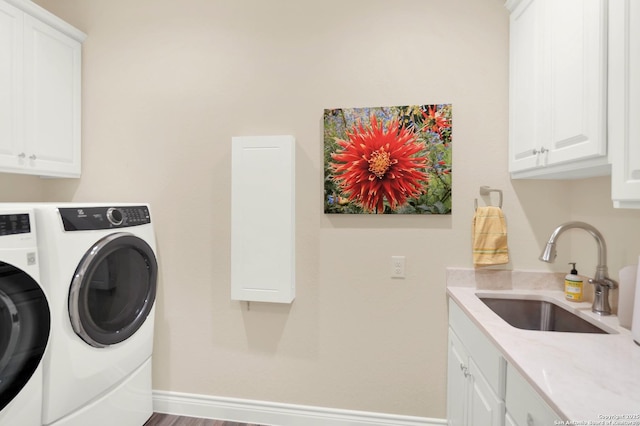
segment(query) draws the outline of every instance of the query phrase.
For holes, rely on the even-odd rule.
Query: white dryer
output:
[[[124,426],[141,426],[152,415],[152,397],[151,370],[154,324],[154,307],[158,269],[155,250],[155,240],[149,206],[145,204],[100,205],[94,204],[34,204],[39,231],[38,236],[42,284],[50,298],[51,328],[50,346],[44,358],[43,407],[43,424],[59,426],[113,425]]]
[[[0,210],[0,425],[40,426],[42,405],[42,359],[46,349],[50,330],[50,312],[47,298],[39,282],[39,271],[35,221],[32,210],[24,208],[2,208]]]

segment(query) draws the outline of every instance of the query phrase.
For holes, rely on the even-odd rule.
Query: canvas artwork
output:
[[[325,109],[324,117],[324,212],[343,214],[451,214],[452,150],[452,104],[433,104],[386,107]]]

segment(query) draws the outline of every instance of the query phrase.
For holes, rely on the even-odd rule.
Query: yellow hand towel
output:
[[[474,265],[479,266],[496,265],[505,264],[509,262],[507,242],[507,232],[505,219],[502,211],[499,207],[491,206],[485,207],[478,207],[474,216],[473,222],[472,239],[473,259]]]

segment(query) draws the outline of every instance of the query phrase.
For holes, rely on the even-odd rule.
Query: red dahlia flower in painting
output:
[[[393,210],[406,203],[408,199],[419,196],[423,191],[423,186],[427,180],[427,175],[424,171],[428,158],[416,156],[426,145],[417,141],[417,135],[411,130],[401,127],[397,118],[388,123],[387,129],[372,114],[369,127],[364,127],[360,120],[347,134],[347,140],[336,140],[341,149],[331,155],[335,162],[330,165],[334,173],[334,178],[350,201],[354,201],[368,211],[383,212],[385,198]]]

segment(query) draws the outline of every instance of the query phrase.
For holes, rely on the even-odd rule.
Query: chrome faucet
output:
[[[579,228],[584,230],[591,234],[595,239],[598,247],[598,262],[595,275],[589,282],[595,286],[595,294],[592,311],[600,315],[611,315],[611,308],[609,302],[609,290],[617,288],[618,286],[617,282],[608,277],[607,256],[606,243],[601,233],[591,225],[583,222],[572,221],[562,224],[554,230],[548,241],[544,250],[539,258],[542,262],[553,263],[557,255],[556,250],[556,241],[561,234],[568,229],[575,228]]]

